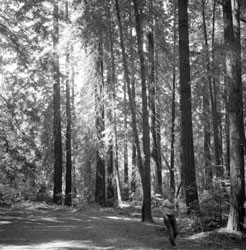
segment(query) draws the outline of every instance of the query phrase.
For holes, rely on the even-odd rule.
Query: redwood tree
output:
[[[71,110],[71,100],[70,96],[71,96],[70,92],[69,69],[70,58],[69,57],[69,43],[67,44],[66,59],[67,70],[66,73],[66,179],[65,200],[65,205],[71,206],[72,204],[72,194],[71,196],[72,188],[72,151],[71,140],[72,142],[71,135],[71,127],[72,123]],[[68,23],[68,2],[66,2],[65,5],[65,15],[67,23]]]
[[[142,121],[143,131],[143,144],[144,166],[143,178],[142,181],[143,188],[142,221],[152,221],[151,208],[151,191],[150,168],[150,145],[149,122],[148,101],[147,94],[146,71],[145,61],[143,47],[143,30],[142,21],[143,15],[142,10],[143,12],[143,7],[141,2],[137,0],[133,0],[135,17],[137,42],[139,60],[140,64],[140,75],[142,91],[141,90],[142,100],[142,115],[143,123]]]
[[[58,16],[59,12],[58,5],[58,0],[55,0],[53,4],[53,70],[53,94],[54,126],[53,130],[54,136],[54,184],[53,201],[57,204],[62,204],[62,148],[61,127],[60,103],[60,73],[59,60],[59,56],[57,52],[57,48],[59,41],[59,20]]]
[[[211,88],[212,84],[212,80],[210,75],[211,73],[211,67],[209,53],[208,37],[207,30],[206,18],[205,7],[205,2],[206,1],[202,0],[202,8],[203,26],[204,34],[205,52],[206,56],[205,58],[206,62],[205,64],[206,72],[206,76],[204,80],[203,91],[203,112],[204,134],[204,166],[205,178],[204,176],[205,184],[205,188],[207,189],[211,188],[212,185],[213,175],[211,163],[211,154],[210,150],[211,146],[211,139],[210,112],[209,91]],[[213,98],[211,98],[211,103],[213,103]]]
[[[189,54],[189,39],[188,16],[188,0],[179,0],[178,3],[179,30],[179,56],[180,78],[180,99],[181,121],[181,161],[182,179],[183,187],[185,192],[187,209],[188,214],[193,209],[197,210],[198,206],[198,195],[197,188],[195,167],[194,152],[193,137],[192,118],[191,95],[190,69]]]
[[[238,231],[242,231],[244,227],[243,228],[245,209],[244,210],[245,191],[244,149],[245,141],[243,115],[242,87],[241,68],[241,51],[240,28],[240,0],[223,0],[223,7],[225,31],[226,75],[228,86],[227,85],[229,98],[228,96],[229,104],[228,102],[229,124],[230,148],[230,169],[231,191],[230,212],[227,227],[229,230]]]
[[[148,36],[149,52],[149,65],[150,69],[149,78],[150,85],[149,90],[149,101],[150,111],[151,121],[150,128],[152,136],[152,157],[155,162],[156,168],[156,177],[157,183],[156,188],[156,192],[161,194],[162,192],[162,176],[161,155],[160,136],[160,123],[158,120],[159,119],[158,106],[159,105],[157,95],[158,95],[157,90],[157,84],[155,70],[156,72],[155,65],[155,54],[154,37],[154,33],[153,24],[152,26],[152,31],[148,33],[147,38]]]
[[[103,47],[101,41],[99,41],[98,48],[98,58],[96,62],[96,72],[98,77],[97,81],[95,85],[95,111],[96,115],[95,120],[98,147],[96,153],[96,184],[95,197],[95,201],[102,205],[105,205],[105,197],[106,199],[105,192],[105,162],[104,143],[103,136],[105,128],[104,119],[104,106],[103,95],[104,91],[103,64]]]
[[[171,148],[170,157],[170,166],[169,170],[170,176],[170,186],[174,191],[175,189],[175,167],[174,163],[175,155],[174,147],[175,143],[175,129],[176,109],[176,69],[177,65],[176,60],[177,62],[176,57],[177,29],[177,4],[175,0],[174,5],[174,12],[173,31],[173,56],[172,75],[172,98],[171,117],[171,143],[170,150]]]

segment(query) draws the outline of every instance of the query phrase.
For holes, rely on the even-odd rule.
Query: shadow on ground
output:
[[[136,210],[132,211],[128,209],[127,211],[109,208],[91,207],[85,207],[81,209],[70,209],[62,207],[48,206],[40,204],[41,205],[28,206],[10,210],[4,209],[0,209],[0,250],[26,250],[30,249],[35,250],[45,250],[49,249],[56,250],[98,249],[103,250],[117,249],[128,250],[145,250],[166,249],[170,248],[165,229],[162,224],[162,219],[155,218],[156,224],[148,224],[140,222],[140,215]],[[238,250],[243,248],[234,248],[240,244],[231,245],[229,248],[216,244],[208,245],[205,240],[189,239],[181,235],[178,240],[179,249],[188,250],[219,249]]]

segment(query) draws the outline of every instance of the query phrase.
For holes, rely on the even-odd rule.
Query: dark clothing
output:
[[[168,219],[167,220],[164,215],[164,219],[164,223],[167,229],[170,242],[172,246],[176,246],[175,241],[176,236],[177,238],[178,233],[176,219],[174,215],[167,215]]]

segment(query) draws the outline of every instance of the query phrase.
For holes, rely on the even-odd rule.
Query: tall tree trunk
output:
[[[181,125],[181,160],[182,178],[182,182],[184,187],[186,200],[187,210],[188,213],[195,209],[195,211],[199,210],[198,193],[197,188],[194,155],[193,137],[192,118],[191,95],[190,69],[189,54],[189,39],[188,16],[188,0],[178,0],[179,29],[179,37],[180,77],[180,91]]]
[[[230,77],[228,77],[227,71],[226,60],[224,65],[225,69],[224,76],[225,92],[225,101],[226,113],[225,122],[226,122],[225,126],[226,146],[226,158],[225,156],[226,171],[227,177],[230,177],[230,127],[229,122],[230,124],[229,117],[229,93]],[[230,0],[229,1],[223,2],[223,9],[224,29],[224,35],[225,51],[225,55],[226,57],[227,46],[229,46],[230,42],[228,41],[233,41],[232,22],[231,5]]]
[[[214,146],[215,168],[215,173],[217,178],[219,178],[223,177],[222,153],[222,146],[221,125],[221,118],[217,103],[218,103],[218,97],[217,90],[216,81],[215,77],[210,77],[211,81],[209,81],[210,96],[212,113],[213,136],[214,142]],[[213,7],[213,11],[212,32],[212,68],[215,68],[215,52],[214,54],[215,48],[214,50],[215,44],[215,25],[216,7],[217,3],[214,0]]]
[[[127,92],[126,87],[126,82],[124,82],[124,182],[128,187],[129,183],[129,171],[128,154],[128,120],[127,115],[128,117],[127,106],[127,100],[126,96]]]
[[[161,195],[162,193],[162,165],[161,146],[161,124],[160,105],[160,96],[159,98],[160,93],[160,89],[161,88],[157,87],[157,96],[158,102],[156,108],[156,150],[157,156],[156,154],[156,159],[158,163],[157,168],[157,176],[158,188]],[[158,84],[158,78],[156,73],[156,81]]]
[[[54,203],[61,205],[62,203],[62,148],[61,127],[60,103],[60,73],[59,60],[59,56],[57,52],[57,48],[59,41],[59,20],[58,16],[59,16],[58,2],[59,1],[55,0],[53,4],[53,87],[54,115],[54,172],[54,184],[53,199]]]
[[[221,122],[220,113],[218,109],[217,100],[218,99],[216,83],[215,79],[213,77],[212,85],[213,91],[212,89],[211,95],[213,99],[212,107],[213,127],[214,141],[215,161],[215,173],[217,178],[219,178],[223,177],[223,171],[222,151],[222,147],[221,128]]]
[[[124,182],[128,187],[129,183],[129,171],[128,154],[128,117],[127,92],[127,85],[126,81],[124,81],[124,85],[123,89],[124,95]]]
[[[132,69],[130,73],[130,84],[128,88],[128,99],[132,102],[131,106],[132,120],[133,144],[132,142],[132,173],[131,188],[132,196],[133,200],[135,198],[135,194],[137,187],[137,171],[139,170],[141,176],[141,172],[143,169],[142,162],[142,158],[140,148],[138,136],[138,133],[136,136],[134,131],[138,132],[137,126],[136,115],[135,113],[133,114],[132,112],[135,112],[136,103],[135,78],[135,74],[134,70],[135,60],[134,46],[131,46],[130,49],[130,68]],[[130,34],[130,44],[134,45],[136,41],[133,35],[134,29],[135,28],[131,27]],[[130,9],[129,21],[132,21],[132,13]],[[131,99],[130,99],[129,95],[131,95]],[[133,121],[135,121],[134,125]]]
[[[128,110],[129,106],[127,100],[127,80],[125,77],[124,86],[123,84],[124,102],[124,154],[124,182],[129,190],[130,189],[129,176],[129,168],[128,151],[128,142],[129,138],[128,131],[128,118],[129,112]],[[117,15],[118,22],[119,24],[119,20],[118,15],[120,15],[119,5],[118,4],[118,0],[116,4],[115,2]],[[121,26],[121,31],[123,36],[123,31]],[[129,18],[131,21],[131,14]],[[129,197],[129,192],[128,195],[128,199]],[[120,21],[121,23],[121,20]],[[129,75],[129,72],[128,73]],[[129,79],[129,76],[128,77]]]
[[[160,122],[158,121],[159,117],[158,118],[159,112],[158,114],[159,108],[159,97],[158,99],[159,94],[158,92],[159,88],[157,80],[156,67],[155,60],[157,56],[156,54],[155,37],[155,23],[154,18],[152,13],[153,5],[153,1],[148,1],[149,9],[149,16],[150,21],[149,28],[150,30],[147,35],[148,42],[149,76],[149,101],[150,121],[151,141],[151,155],[155,163],[155,176],[156,182],[155,180],[156,186],[154,184],[155,192],[161,194],[162,192],[162,168],[160,158],[161,160],[161,148],[158,141],[160,134]]]
[[[157,167],[157,178],[159,190],[160,194],[162,194],[162,186],[163,182],[162,177],[162,161],[161,142],[161,110],[160,105],[161,88],[158,77],[158,73],[157,66],[156,67],[156,72],[155,76],[156,84],[156,97],[157,101],[156,106],[156,151],[157,155],[156,156],[158,164]],[[158,53],[156,49],[155,57],[156,62],[158,62]]]
[[[73,129],[71,134],[72,146],[72,196],[75,197],[76,197],[77,192],[76,185],[76,155],[77,155],[76,151],[77,147],[76,136]],[[75,100],[75,76],[74,67],[75,66],[71,65],[71,119],[72,123],[71,126],[76,123],[76,117]],[[72,49],[73,51],[73,46]]]
[[[138,0],[133,0],[135,17],[136,21],[136,30],[137,42],[138,52],[140,64],[140,75],[142,90],[141,95],[142,93],[142,107],[143,129],[143,143],[144,165],[144,172],[143,176],[144,178],[142,182],[143,188],[143,195],[142,216],[142,221],[153,221],[151,213],[151,189],[150,166],[150,145],[149,122],[148,102],[147,93],[147,89],[145,69],[145,61],[143,47],[143,36],[142,17],[143,19],[142,12],[142,7]]]
[[[120,208],[123,204],[122,199],[121,184],[120,173],[118,163],[118,161],[115,166],[115,173],[116,185],[115,189],[117,194],[117,204]],[[118,160],[118,157],[117,158]]]
[[[112,165],[113,167],[112,178],[115,171],[116,187],[113,188],[116,189],[117,197],[117,202],[120,207],[122,204],[121,186],[121,182],[118,164],[118,151],[117,136],[116,115],[115,105],[116,101],[115,99],[116,97],[116,92],[115,85],[116,87],[115,65],[114,48],[114,44],[112,28],[114,24],[112,20],[110,11],[111,5],[112,4],[110,0],[108,0],[107,10],[108,16],[108,24],[109,22],[108,29],[109,35],[110,57],[110,62],[111,68],[109,92],[109,96],[111,115],[110,114],[111,119],[110,124],[112,136],[111,135],[112,141]],[[116,200],[116,197],[113,198]]]
[[[155,52],[154,39],[153,28],[152,26],[152,31],[148,33],[147,38],[148,38],[149,50],[149,64],[150,68],[149,79],[150,84],[149,89],[149,98],[150,114],[151,120],[150,127],[152,138],[152,158],[154,159],[156,167],[155,169],[156,171],[156,177],[157,181],[156,192],[161,194],[162,187],[161,168],[161,167],[158,155],[160,155],[160,152],[158,152],[159,147],[158,146],[157,135],[158,131],[157,124],[157,112],[156,114],[157,106],[157,92],[156,94],[157,88],[157,84],[155,76],[155,55],[154,50]]]
[[[228,94],[227,87],[225,87],[225,122],[225,156],[225,160],[226,176],[224,177],[229,178],[230,176],[230,136],[229,119],[229,115],[228,111],[229,109],[229,105]],[[226,79],[226,77],[225,76],[224,83],[225,81],[225,86],[228,86],[229,84]]]
[[[205,8],[205,4],[204,0],[202,0],[202,10],[203,24],[204,36],[206,60],[206,78],[204,82],[203,91],[203,111],[204,133],[204,159],[205,181],[205,188],[208,189],[212,187],[213,176],[211,160],[211,154],[210,150],[211,146],[211,142],[210,113],[209,92],[209,85],[210,87],[212,83],[211,76],[211,70],[209,53],[209,49],[207,33],[206,17]]]
[[[136,180],[137,182],[136,178],[137,164],[137,155],[135,143],[132,143],[132,166],[131,183],[131,196],[133,200],[135,198],[136,186]]]
[[[96,121],[96,129],[97,133],[98,147],[96,155],[96,180],[95,201],[97,202],[101,205],[105,205],[105,197],[106,199],[105,190],[105,161],[104,146],[105,148],[103,137],[104,132],[105,128],[104,119],[104,84],[103,73],[104,69],[103,64],[103,49],[102,44],[103,43],[99,42],[98,53],[98,58],[96,64],[96,71],[98,75],[98,79],[95,87]]]
[[[133,135],[135,143],[137,154],[138,161],[138,165],[140,169],[140,173],[143,173],[143,167],[141,153],[139,136],[138,135],[137,121],[135,109],[135,88],[134,79],[132,79],[132,83],[131,85],[130,79],[130,75],[128,67],[127,56],[124,41],[123,31],[119,6],[118,0],[115,0],[115,4],[116,8],[118,22],[120,35],[120,43],[122,55],[124,72],[124,79],[126,82],[127,86],[127,90],[129,101],[130,108],[132,120],[131,125],[132,125]]]
[[[108,132],[106,134],[106,142],[107,140],[106,148],[107,146],[106,152],[107,156],[106,159],[107,172],[106,170],[107,175],[106,180],[107,180],[106,187],[107,187],[106,198],[107,205],[113,205],[115,198],[114,190],[115,190],[113,181],[114,177],[114,149],[115,151],[114,142],[115,137],[114,132],[115,131],[114,126],[115,126],[114,121],[114,117],[115,87],[114,88],[115,82],[115,68],[113,48],[113,40],[111,26],[110,2],[109,0],[105,2],[107,13],[107,24],[108,22],[107,29],[107,53],[108,57],[107,64],[107,80],[106,87],[107,97],[105,98],[107,103],[105,108],[106,112],[106,127]]]
[[[135,109],[135,88],[134,79],[132,79],[132,83],[131,85],[130,79],[130,75],[128,67],[127,56],[125,48],[123,32],[119,6],[118,0],[115,0],[116,9],[120,35],[120,43],[122,55],[124,71],[124,80],[126,81],[127,87],[127,91],[128,95],[131,114],[132,119],[131,126],[132,124],[133,135],[137,153],[138,165],[141,175],[143,172],[143,166],[142,159],[141,155],[140,142],[138,134],[137,121]]]
[[[133,85],[131,86],[127,61],[127,57],[125,48],[124,41],[122,26],[120,12],[118,0],[115,0],[116,9],[117,13],[117,17],[119,26],[120,36],[120,42],[122,53],[123,64],[124,70],[124,77],[127,84],[128,95],[131,113],[132,119],[132,124],[133,134],[137,152],[137,160],[140,174],[142,182],[144,193],[145,195],[146,193],[146,186],[144,177],[144,173],[145,169],[144,168],[141,154],[140,143],[138,134],[137,123],[135,108],[135,86]],[[146,213],[152,212],[151,211],[151,207],[149,206],[150,210],[147,208],[145,213],[142,213],[142,220],[152,220],[151,213],[146,216],[145,217]],[[146,204],[146,200],[145,198],[145,202]]]
[[[172,84],[172,99],[171,124],[171,146],[170,165],[169,171],[170,175],[170,186],[175,192],[175,172],[174,159],[174,155],[175,131],[175,127],[176,111],[175,113],[176,107],[176,53],[177,33],[176,25],[177,19],[177,7],[176,0],[174,2],[174,19],[173,26],[174,24],[173,30],[174,34],[173,47],[173,68],[172,77],[173,75]]]
[[[123,77],[125,77],[123,85],[124,102],[123,106],[124,104],[124,153],[123,151],[124,159],[124,182],[127,187],[128,191],[130,187],[129,178],[129,169],[128,150],[128,142],[129,138],[128,137],[128,110],[127,93],[127,80],[125,76]],[[118,23],[119,23],[120,10],[119,7],[118,1],[115,1],[115,4]],[[122,32],[122,37],[123,35],[123,31],[122,26],[120,32]],[[127,198],[129,198],[129,192],[127,195]],[[128,81],[130,81],[129,75],[128,77]],[[126,73],[129,74],[129,73],[130,72]],[[121,23],[121,18],[120,21]],[[131,16],[130,17],[131,19]]]
[[[67,125],[66,130],[66,179],[65,200],[65,205],[70,206],[72,205],[72,157],[71,136],[71,126],[72,122],[71,117],[71,104],[70,91],[69,70],[69,42],[67,46],[66,57],[66,70],[67,68],[66,77],[66,121]],[[65,5],[65,12],[67,23],[68,21],[68,2],[66,2]]]
[[[229,99],[229,120],[230,142],[230,169],[231,191],[230,212],[228,220],[227,229],[235,231],[243,231],[243,227],[245,211],[244,207],[245,193],[244,146],[245,137],[244,133],[243,112],[242,89],[241,66],[241,55],[240,20],[240,6],[239,4],[240,0],[224,0],[223,10],[224,14],[225,35],[226,57],[226,76],[229,81],[228,89]]]
[[[112,20],[109,11],[109,21],[111,21],[110,26],[110,45],[111,65],[112,70],[111,79],[111,83],[112,83],[111,88],[111,92],[112,92],[110,100],[111,99],[112,118],[113,138],[113,167],[114,167],[117,184],[116,186],[117,190],[117,201],[119,206],[123,205],[122,204],[122,197],[121,182],[119,170],[118,161],[118,152],[117,131],[116,110],[115,104],[116,102],[116,83],[117,85],[116,79],[115,64],[114,49],[113,51],[114,45],[112,31]],[[128,180],[128,169],[124,168],[125,176]]]

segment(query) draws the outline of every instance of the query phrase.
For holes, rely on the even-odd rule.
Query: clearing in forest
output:
[[[46,249],[62,250],[96,249],[105,250],[119,249],[126,250],[145,250],[170,249],[166,231],[160,217],[155,217],[155,224],[142,223],[140,214],[138,209],[131,207],[127,207],[119,209],[111,208],[103,208],[96,206],[86,206],[82,208],[69,208],[61,206],[52,206],[40,203],[29,203],[12,209],[0,208],[0,250],[48,250]],[[245,250],[246,242],[245,237],[233,236],[228,234],[215,232],[194,234],[189,233],[182,225],[180,220],[180,234],[177,240],[178,249],[187,250],[207,250],[211,249],[228,250]]]

